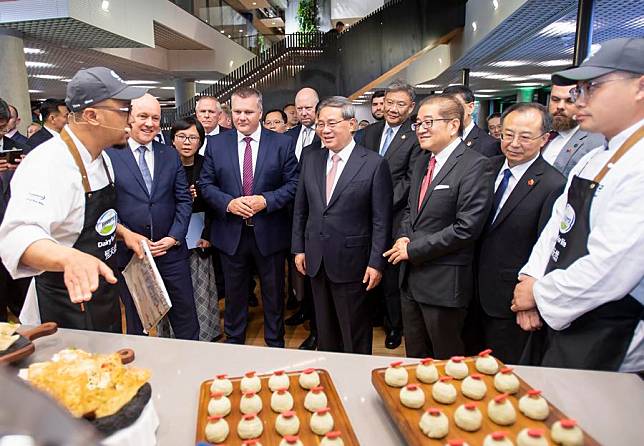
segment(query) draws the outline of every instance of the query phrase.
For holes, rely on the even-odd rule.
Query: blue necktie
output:
[[[386,153],[393,137],[393,129],[390,127],[388,127],[385,133],[385,139],[379,153],[383,157]]]
[[[496,191],[494,197],[493,214],[492,212],[493,217],[492,222],[495,219],[499,210],[499,206],[502,198],[508,186],[510,177],[512,176],[510,169],[506,168],[503,173],[503,178]]]
[[[137,150],[139,154],[138,164],[147,189],[149,194],[151,193],[152,181],[152,177],[149,168],[145,159],[145,155],[147,148],[144,146],[140,146]]]

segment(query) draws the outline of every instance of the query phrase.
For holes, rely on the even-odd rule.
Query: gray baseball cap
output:
[[[91,67],[93,68],[83,69],[78,71],[67,85],[67,90],[65,102],[68,108],[73,112],[84,109],[104,100],[109,99],[125,100],[127,101],[141,97],[147,92],[148,87],[137,87],[128,85],[121,79],[119,75],[112,70],[104,67]]]
[[[614,71],[625,71],[640,74],[644,74],[644,38],[619,38],[602,43],[599,49],[595,51],[592,55],[585,59],[579,67],[553,73],[551,82],[555,85],[569,85],[574,84],[578,81],[591,80]]]

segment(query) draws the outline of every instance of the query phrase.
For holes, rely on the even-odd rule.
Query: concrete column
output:
[[[178,107],[184,104],[191,99],[196,95],[195,82],[191,80],[179,79],[175,79],[175,106]]]
[[[2,73],[0,76],[0,97],[8,103],[16,107],[20,116],[22,121],[19,127],[20,132],[25,136],[27,128],[31,122],[31,112],[28,82],[25,60],[23,40],[21,34],[12,30],[0,30],[0,67],[2,67]]]

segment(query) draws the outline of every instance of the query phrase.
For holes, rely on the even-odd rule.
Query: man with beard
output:
[[[371,111],[373,118],[377,121],[384,121],[384,115],[385,89],[374,92],[371,101]]]
[[[570,171],[585,154],[604,143],[604,139],[602,135],[581,130],[575,119],[578,110],[571,98],[570,91],[576,85],[553,85],[548,107],[553,123],[548,143],[541,152],[544,159],[567,178]]]

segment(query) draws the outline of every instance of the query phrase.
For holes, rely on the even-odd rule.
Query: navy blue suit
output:
[[[17,131],[11,138],[12,139],[17,142],[24,145],[27,145],[28,138]]]
[[[268,207],[252,217],[253,226],[248,226],[242,218],[226,211],[230,201],[243,195],[238,150],[238,131],[231,131],[214,136],[208,144],[199,182],[202,196],[212,211],[212,232],[210,241],[221,253],[226,289],[225,332],[229,343],[244,343],[247,320],[247,306],[249,282],[253,265],[257,268],[260,278],[264,310],[264,332],[266,344],[278,347],[284,346],[283,308],[284,278],[284,260],[290,246],[290,223],[288,207],[293,202],[298,180],[298,164],[294,154],[294,143],[291,138],[262,128],[253,180],[253,194],[264,196]]]
[[[117,210],[121,223],[132,231],[148,237],[151,241],[157,241],[167,236],[174,238],[181,244],[169,249],[166,254],[154,259],[167,289],[172,303],[169,318],[176,337],[184,339],[198,339],[199,328],[196,313],[185,238],[192,210],[192,200],[188,187],[185,171],[174,148],[153,141],[154,169],[151,194],[147,189],[136,158],[129,147],[123,150],[111,149],[107,151],[111,159],[115,175],[114,179],[117,193]],[[126,308],[128,333],[141,334],[142,328],[130,295],[126,286],[122,286],[122,298]],[[118,249],[119,268],[124,268],[133,254],[121,243]]]

